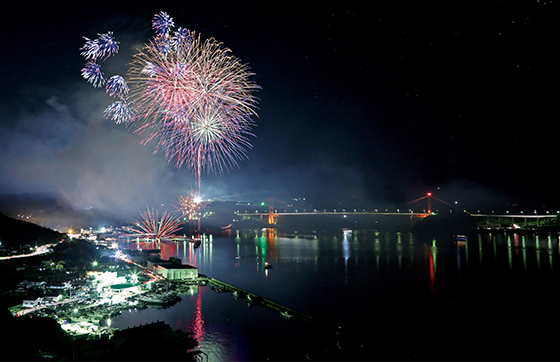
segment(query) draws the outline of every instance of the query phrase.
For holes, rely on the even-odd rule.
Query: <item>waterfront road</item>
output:
[[[57,306],[69,303],[78,301],[80,299],[78,298],[70,298],[72,299],[68,299],[58,302],[41,305],[20,311],[14,314],[17,317],[19,317],[36,311],[42,309],[50,307]]]
[[[26,254],[14,255],[10,256],[0,257],[0,260],[19,258],[27,257],[40,255],[44,254],[50,251],[51,249],[55,244],[46,244],[48,245],[43,245],[36,248],[32,253]]]

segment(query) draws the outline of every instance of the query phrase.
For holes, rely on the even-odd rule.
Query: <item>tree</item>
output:
[[[61,271],[64,269],[64,265],[67,263],[63,260],[61,260],[57,262],[55,266],[55,269]]]

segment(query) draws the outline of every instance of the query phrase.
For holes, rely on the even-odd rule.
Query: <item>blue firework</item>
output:
[[[166,36],[164,36],[158,35],[154,40],[152,44],[158,52],[162,55],[167,55],[171,50],[171,43],[170,39]]]
[[[98,34],[100,39],[98,39],[100,58],[106,58],[117,53],[118,53],[120,41],[115,40],[112,30],[104,34]]]
[[[99,44],[97,40],[93,40],[86,37],[83,37],[86,41],[85,45],[81,48],[82,52],[80,54],[86,58],[86,60],[96,60],[99,55]]]
[[[172,45],[177,52],[181,53],[186,52],[190,48],[192,44],[193,38],[189,30],[185,28],[179,28],[174,34],[172,41]]]
[[[157,13],[152,21],[152,27],[156,32],[160,36],[167,36],[174,25],[173,19],[165,12],[161,11],[158,15]]]
[[[129,89],[127,84],[123,77],[119,75],[115,75],[108,79],[106,86],[106,92],[111,96],[117,96],[123,98],[127,96]]]
[[[106,78],[104,74],[101,70],[99,65],[93,61],[88,61],[85,66],[81,71],[82,77],[85,79],[95,87],[100,87],[106,84]]]
[[[109,118],[117,124],[123,123],[127,123],[131,122],[134,116],[134,113],[129,105],[126,101],[115,101],[104,110],[104,114],[105,118]]]

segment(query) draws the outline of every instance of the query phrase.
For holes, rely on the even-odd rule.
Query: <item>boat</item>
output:
[[[343,229],[342,228],[343,234],[348,235],[352,234],[352,229],[348,228],[344,228]]]
[[[246,298],[248,302],[252,303],[256,302],[259,298],[258,296],[250,293],[247,293]]]
[[[287,311],[283,311],[282,313],[281,311],[281,315],[286,319],[288,319],[288,320],[293,318],[293,315],[291,314]]]
[[[264,269],[271,269],[272,267],[272,265],[267,262],[265,262],[264,267]]]
[[[249,293],[247,293],[246,296],[247,305],[250,307],[257,303],[259,303],[260,297],[256,295]]]

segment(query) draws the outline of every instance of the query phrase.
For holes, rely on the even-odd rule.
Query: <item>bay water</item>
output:
[[[123,243],[122,248],[161,249],[161,259],[177,257],[185,264],[195,265],[201,273],[244,289],[312,316],[314,321],[286,320],[277,312],[258,305],[249,306],[244,298],[236,299],[229,293],[219,293],[206,286],[201,286],[182,296],[180,302],[168,308],[126,311],[112,320],[112,327],[125,328],[162,320],[173,328],[193,333],[206,361],[279,360],[395,360],[550,359],[555,357],[555,334],[551,330],[559,320],[555,312],[558,301],[559,237],[558,233],[518,233],[501,231],[473,233],[462,239],[419,240],[410,231],[356,230],[346,235],[341,231],[309,235],[285,234],[271,229],[253,231],[233,231],[231,235],[206,235],[198,249],[190,242]],[[148,343],[165,355],[166,347],[148,339]],[[272,265],[271,269],[264,268],[266,261]]]

